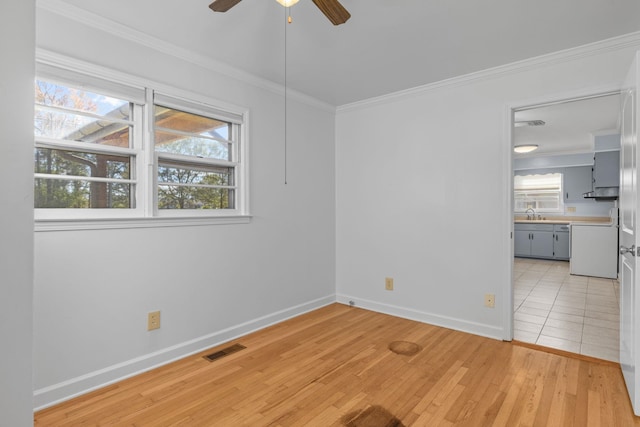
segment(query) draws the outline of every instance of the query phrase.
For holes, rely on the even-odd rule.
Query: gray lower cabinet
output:
[[[553,246],[554,244],[553,255],[554,259],[566,260],[570,260],[570,238],[569,225],[554,224],[554,239]]]
[[[553,258],[553,247],[554,241],[553,224],[515,224],[514,229],[514,255],[524,257],[547,258]]]
[[[524,230],[520,230],[516,228],[514,230],[514,255],[518,257],[531,257],[531,231]]]
[[[533,224],[529,223],[521,224],[514,224],[514,255],[518,257],[525,257],[551,259],[568,260],[570,256],[570,249],[569,226],[564,224]]]

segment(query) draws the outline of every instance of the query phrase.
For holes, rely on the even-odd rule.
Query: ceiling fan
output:
[[[339,25],[345,23],[351,16],[349,12],[342,6],[338,0],[312,0],[314,3],[327,18],[335,25]],[[225,12],[241,1],[242,0],[214,0],[209,6],[214,12]],[[287,7],[297,3],[298,0],[276,0],[281,4]]]

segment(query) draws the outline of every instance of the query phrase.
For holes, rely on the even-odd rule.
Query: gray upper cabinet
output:
[[[563,183],[564,187],[564,198],[565,202],[570,202],[583,201],[588,200],[583,197],[584,193],[592,191],[592,166],[580,166],[578,167],[567,167],[564,171]]]
[[[619,151],[609,151],[605,152],[596,152],[594,158],[593,185],[594,188],[605,187],[619,187],[620,159],[620,155]]]

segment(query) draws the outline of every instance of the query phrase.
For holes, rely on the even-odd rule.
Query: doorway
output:
[[[620,94],[616,91],[512,109],[512,146],[529,145],[537,149],[525,154],[511,153],[512,174],[522,176],[544,176],[559,172],[563,177],[561,189],[552,195],[552,190],[541,188],[524,192],[514,188],[512,210],[516,237],[533,238],[539,247],[542,239],[547,239],[548,252],[533,254],[522,253],[523,242],[513,244],[519,248],[512,263],[513,324],[513,336],[516,340],[617,362],[619,355],[619,285],[616,278],[571,274],[571,260],[554,249],[554,243],[560,235],[553,225],[580,222],[611,222],[615,229],[610,229],[617,235],[617,201],[613,198],[601,199],[585,199],[582,194],[592,190],[592,170],[594,153],[619,151],[619,132]],[[541,232],[518,232],[518,224],[524,223],[535,229],[540,228]]]

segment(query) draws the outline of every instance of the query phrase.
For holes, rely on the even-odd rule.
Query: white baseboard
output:
[[[503,328],[475,322],[470,322],[459,319],[416,310],[414,309],[392,305],[339,294],[336,296],[337,302],[348,305],[353,301],[354,306],[381,313],[442,327],[456,330],[499,340],[503,340],[504,333]]]
[[[56,384],[39,389],[34,391],[34,410],[36,411],[128,378],[232,340],[291,318],[336,302],[335,295],[330,295],[292,307],[192,340],[185,342],[133,359]]]

